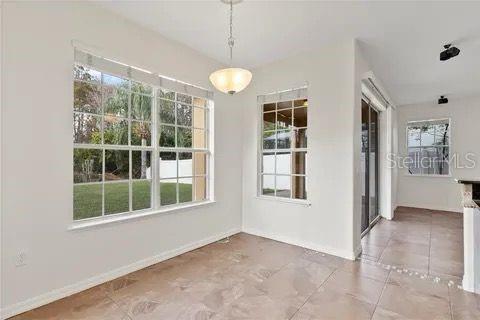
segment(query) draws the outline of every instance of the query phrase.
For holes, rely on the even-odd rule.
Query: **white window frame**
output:
[[[276,159],[274,166],[274,174],[263,173],[263,153],[274,153],[289,152],[291,156],[291,161],[293,161],[293,156],[294,152],[305,152],[305,160],[307,163],[308,153],[308,143],[306,148],[295,148],[293,145],[294,141],[293,128],[291,129],[290,142],[290,148],[280,149],[263,149],[264,117],[263,104],[276,103],[287,101],[292,101],[292,110],[304,107],[293,107],[293,101],[305,99],[309,102],[308,95],[308,87],[301,87],[258,96],[257,99],[257,114],[259,121],[258,126],[257,143],[257,198],[267,200],[296,203],[309,206],[310,205],[308,192],[305,199],[294,198],[292,193],[293,185],[292,178],[296,176],[300,176],[304,177],[306,190],[308,190],[307,186],[308,182],[308,166],[303,174],[294,174],[292,164],[290,174],[276,173]],[[276,179],[277,176],[287,176],[291,178],[290,197],[285,197],[277,196]],[[263,194],[263,176],[274,176],[275,184],[274,195],[267,195]],[[310,106],[306,107],[307,117],[307,126],[294,129],[304,129],[308,131],[308,118]],[[274,132],[277,132],[276,127]]]
[[[452,123],[450,118],[437,118],[439,119],[417,120],[408,121],[406,125],[405,138],[405,142],[407,157],[410,155],[410,149],[436,148],[448,148],[448,160],[444,160],[448,163],[448,174],[428,173],[420,173],[422,174],[414,173],[410,173],[408,166],[406,169],[406,176],[415,177],[441,177],[450,178],[452,175],[452,168],[450,164],[452,145],[452,136],[451,123]],[[420,146],[409,146],[409,129],[415,125],[426,124],[430,124],[434,125],[440,123],[448,123],[448,130],[447,128],[448,136],[448,145],[426,146],[422,146],[420,141]],[[421,140],[421,134],[420,137]]]
[[[92,184],[102,185],[102,213],[98,216],[74,220],[74,214],[73,187],[80,184],[72,181],[72,207],[71,218],[72,224],[70,229],[75,229],[159,213],[183,209],[214,202],[213,173],[213,115],[214,109],[213,94],[207,90],[168,78],[161,77],[145,70],[76,50],[75,55],[81,58],[74,61],[74,65],[82,65],[87,68],[100,72],[102,77],[100,83],[92,83],[102,88],[103,84],[103,73],[130,80],[128,98],[128,115],[126,119],[128,123],[128,143],[124,145],[117,145],[105,144],[104,137],[104,107],[102,98],[101,114],[91,114],[101,119],[102,144],[80,143],[73,142],[72,150],[81,148],[102,150],[102,176],[101,181],[80,183],[83,185]],[[105,150],[129,150],[129,178],[116,183],[129,182],[129,211],[109,214],[105,214],[105,185],[117,181],[105,181]],[[175,105],[175,120],[177,116],[177,104],[179,103],[190,106],[192,110],[192,126],[180,126],[176,123],[171,125],[175,127],[175,145],[177,141],[177,127],[190,128],[192,133],[192,147],[159,147],[160,134],[159,103],[160,99],[172,101]],[[132,145],[131,128],[132,121],[131,110],[131,82],[139,82],[152,88],[151,133],[151,146]],[[132,183],[142,179],[134,179],[132,169],[132,151],[143,151],[150,151],[151,160],[151,207],[146,209],[133,210],[132,191]],[[160,163],[159,158],[160,152],[175,152],[177,156],[177,174],[175,178],[177,182],[176,187],[176,197],[177,203],[168,205],[160,205]],[[195,127],[194,111],[196,107],[204,110],[204,126],[205,144],[204,148],[193,148]],[[179,172],[178,154],[184,152],[192,154],[192,175],[179,177]],[[192,179],[192,201],[179,203],[179,180],[183,178]],[[195,175],[195,166],[194,162],[195,152],[201,152],[205,154],[205,174]],[[195,200],[195,177],[205,178],[205,199]],[[158,95],[159,90],[174,92],[176,100],[170,100]],[[177,94],[190,96],[192,100],[190,104],[176,101]],[[205,99],[205,107],[194,106],[194,98]],[[79,113],[88,114],[87,112],[80,112],[74,109],[72,100],[72,116]],[[116,68],[127,72],[111,72]],[[72,84],[77,81],[72,74]],[[103,64],[110,68],[102,68]],[[145,79],[151,80],[147,82],[141,81]],[[131,73],[139,76],[134,78]],[[92,60],[97,63],[91,65]],[[74,170],[72,162],[72,171]]]

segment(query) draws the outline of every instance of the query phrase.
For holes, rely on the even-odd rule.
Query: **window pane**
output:
[[[101,123],[102,119],[101,116],[94,116],[82,113],[74,113],[74,143],[100,144],[102,142],[101,133]]]
[[[278,176],[277,174],[276,179],[276,196],[279,197],[290,198],[291,196],[291,176]]]
[[[177,130],[177,147],[190,148],[192,147],[192,130],[189,128],[178,127]]]
[[[434,170],[435,174],[442,175],[448,175],[449,173],[449,166],[447,161],[437,160],[439,161],[435,161],[435,168]]]
[[[278,131],[277,134],[277,149],[286,149],[290,148],[291,143],[290,142],[291,137],[291,133],[288,129],[288,131]]]
[[[103,95],[104,113],[110,115],[118,116],[123,117],[128,117],[128,104],[129,94],[127,91],[115,88],[115,87],[108,86],[103,88]]]
[[[152,95],[152,87],[148,85],[140,83],[141,82],[132,81],[131,85],[133,86],[131,88],[132,92],[135,92],[148,95]]]
[[[269,104],[264,104],[263,106],[263,110],[264,112],[268,111],[272,111],[276,110],[276,103],[267,103]]]
[[[181,152],[183,153],[179,153],[179,165],[178,163],[179,169],[179,177],[193,176],[192,175],[192,153],[190,152]]]
[[[129,90],[129,80],[107,74],[103,74],[102,77],[102,83],[105,85],[118,89]]]
[[[192,125],[196,128],[199,128],[204,129],[205,127],[205,109],[201,108],[194,108],[194,125]]]
[[[132,179],[152,179],[151,164],[151,152],[143,150],[141,151],[132,151]]]
[[[195,177],[195,201],[199,201],[207,199],[206,198],[206,178],[204,177]]]
[[[177,104],[177,123],[178,125],[187,126],[192,126],[192,107],[187,105],[181,104]]]
[[[277,110],[289,108],[293,107],[292,106],[292,101],[286,101],[282,102],[278,102],[277,105]]]
[[[188,104],[192,104],[192,97],[190,96],[178,93],[177,94],[177,101],[182,102]]]
[[[273,175],[262,175],[262,195],[269,195],[274,196],[275,192],[275,176]]]
[[[277,112],[277,120],[276,124],[277,126],[277,130],[284,129],[290,129],[292,125],[292,109],[285,109]]]
[[[129,179],[129,150],[105,150],[105,180],[107,181],[118,180]]]
[[[193,100],[193,105],[199,107],[205,107],[206,105],[206,100],[202,98],[194,97]]]
[[[76,81],[74,83],[74,107],[75,111],[87,112],[90,113],[101,114],[102,112],[101,106],[102,100],[101,89],[99,85]]]
[[[160,127],[160,147],[175,147],[175,127],[173,126],[169,126],[163,125],[161,126]]]
[[[291,158],[291,153],[289,152],[280,152],[276,154],[276,173],[279,174],[291,174],[291,167],[292,163]]]
[[[264,121],[263,124],[263,130],[266,131],[275,130],[275,124],[276,118],[275,120],[276,114],[275,112],[270,112],[268,113],[264,113],[263,116]]]
[[[158,96],[162,98],[171,100],[175,100],[175,92],[160,88],[157,92]]]
[[[263,153],[262,166],[262,173],[275,173],[275,154],[270,152],[265,152],[267,153]]]
[[[132,94],[131,99],[131,110],[132,116],[131,114],[132,119],[143,120],[151,121],[152,103],[152,97],[138,94]]]
[[[206,173],[206,153],[204,152],[195,152],[194,155],[194,175],[205,175]]]
[[[409,147],[416,146],[420,146],[420,128],[411,126],[412,127],[408,127],[407,131],[408,139],[408,145]]]
[[[91,149],[75,148],[74,151],[74,183],[78,183],[95,182],[102,181],[103,161],[103,151],[96,149]]]
[[[158,100],[159,106],[160,122],[162,123],[175,124],[175,103],[171,101],[160,99]]]
[[[276,137],[276,132],[274,131],[265,131],[263,134],[263,149],[275,149]]]
[[[151,123],[149,122],[141,122],[132,120],[131,125],[131,144],[134,145],[147,146],[151,146]]]
[[[100,83],[101,79],[101,73],[98,71],[90,69],[87,67],[79,65],[75,65],[74,68],[74,77],[76,80],[80,80]]]
[[[90,218],[100,216],[102,215],[102,184],[83,184],[81,185],[74,185],[74,192],[73,219],[76,220]]]
[[[292,124],[296,127],[306,127],[307,125],[307,108],[295,108],[294,111],[294,124]]]
[[[298,100],[295,100],[294,103],[294,107],[300,107],[302,106],[307,107],[308,105],[308,100],[306,99],[302,99]]]
[[[449,143],[449,139],[448,124],[439,124],[435,125],[435,144],[438,145],[448,145]]]
[[[306,158],[306,152],[294,152],[293,155],[293,173],[296,174],[306,174],[307,169],[306,166],[307,165]]]
[[[409,158],[412,160],[408,164],[408,170],[410,174],[421,174],[422,171],[420,165],[421,152],[421,148],[409,148],[408,151]]]
[[[192,189],[192,182],[193,182],[192,178],[185,178],[183,179],[179,179],[179,202],[182,203],[187,202],[191,202],[193,194]]]
[[[423,125],[420,131],[421,137],[421,145],[424,146],[433,146],[435,141],[435,127],[432,125],[425,125],[424,127]]]
[[[306,180],[307,179],[303,176],[292,176],[293,183],[292,188],[292,197],[296,199],[307,199]]]
[[[104,185],[105,199],[105,215],[126,212],[130,211],[129,208],[129,182],[124,182],[118,183],[107,183]]]
[[[306,148],[307,146],[307,130],[305,127],[304,129],[300,129],[294,130],[294,136],[295,140],[294,145],[295,148]]]
[[[177,157],[175,152],[160,152],[160,178],[170,178],[177,177]]]
[[[151,180],[137,180],[132,182],[132,206],[133,210],[139,210],[144,209],[151,208]]]
[[[205,148],[206,145],[205,140],[206,136],[205,135],[205,130],[201,129],[194,129],[193,132],[194,132],[193,147],[196,148]]]
[[[160,202],[162,206],[165,205],[176,204],[177,202],[177,180],[175,179],[168,179],[166,180],[160,180]]]
[[[128,122],[127,120],[110,116],[104,116],[104,144],[121,145],[128,145]]]

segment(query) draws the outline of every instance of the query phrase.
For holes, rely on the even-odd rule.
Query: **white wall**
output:
[[[241,95],[243,102],[244,143],[243,148],[243,226],[245,231],[304,246],[345,257],[352,258],[356,249],[352,235],[354,204],[354,140],[358,138],[360,143],[360,131],[354,133],[354,123],[357,117],[354,113],[354,40],[339,43],[314,52],[302,54],[253,70],[254,76],[251,86]],[[266,200],[257,198],[257,150],[259,117],[257,103],[257,95],[303,86],[308,81],[309,108],[308,115],[308,151],[309,165],[307,173],[308,197],[311,207],[291,203]]]
[[[243,138],[236,133],[241,131],[241,106],[238,99],[215,93],[215,186],[217,203],[207,206],[164,215],[160,215],[73,232],[67,230],[72,218],[72,193],[73,189],[72,168],[72,103],[73,99],[72,80],[73,50],[70,41],[74,39],[98,48],[105,54],[115,59],[197,85],[208,87],[208,74],[221,65],[188,48],[166,39],[151,31],[144,29],[89,3],[81,2],[7,2],[3,9],[4,45],[2,49],[4,57],[3,74],[4,95],[2,109],[2,208],[2,308],[8,312],[17,312],[61,295],[92,281],[105,279],[112,270],[119,272],[159,256],[237,231],[241,226],[241,158],[239,151]],[[27,266],[14,267],[15,256],[21,251],[27,251]]]
[[[462,212],[461,199],[461,186],[455,183],[454,179],[459,177],[474,178],[480,177],[480,145],[478,141],[478,119],[480,119],[480,98],[472,98],[456,100],[452,97],[447,105],[439,105],[434,102],[403,106],[398,108],[398,130],[399,154],[403,156],[407,155],[406,146],[406,125],[408,121],[447,118],[451,118],[451,154],[457,153],[462,158],[468,153],[474,153],[477,164],[475,169],[467,169],[451,168],[451,177],[417,177],[408,175],[406,169],[399,170],[397,205]],[[462,160],[461,164],[466,164],[466,160]]]

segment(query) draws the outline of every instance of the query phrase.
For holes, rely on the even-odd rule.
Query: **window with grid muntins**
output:
[[[208,147],[208,114],[213,105],[211,100],[177,92],[141,82],[129,77],[122,77],[99,71],[77,62],[74,67],[74,95],[73,122],[74,162],[73,219],[77,220],[138,211],[159,209],[164,206],[173,206],[184,203],[208,200],[208,165],[210,154]]]
[[[264,196],[279,197],[277,198],[307,199],[307,125],[308,101],[306,98],[264,103],[260,104],[262,117],[261,140],[261,151],[259,183],[260,187],[259,194]]]
[[[440,120],[414,121],[407,123],[407,150],[409,159],[408,166],[408,173],[414,175],[450,175],[449,163],[450,147],[450,123],[449,119],[442,119]]]

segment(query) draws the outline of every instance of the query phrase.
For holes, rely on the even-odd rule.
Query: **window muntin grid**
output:
[[[210,154],[208,146],[208,110],[213,106],[212,101],[179,93],[101,72],[75,63],[74,75],[74,220],[79,220],[142,210],[152,210],[161,208],[162,180],[160,176],[160,152],[169,150],[178,153],[191,153],[192,176],[176,175],[176,186],[173,197],[176,201],[168,205],[207,200],[209,196],[208,183],[208,166]],[[167,100],[183,108],[192,109],[190,123],[174,123],[175,143],[169,147],[161,143],[159,129],[161,123],[158,100]],[[190,132],[190,141],[194,133],[197,138],[195,142],[181,144],[177,142],[177,132]],[[91,207],[84,209],[80,215],[79,205],[82,192],[87,198],[82,201]],[[182,191],[181,183],[187,184],[191,180],[191,196]],[[201,172],[196,169],[194,160],[199,161],[197,153],[203,157]],[[116,165],[115,160],[119,161],[123,165]],[[116,204],[112,210],[110,203]],[[177,117],[175,110],[175,122]]]
[[[261,146],[260,163],[259,188],[259,195],[266,196],[307,200],[307,194],[306,184],[307,174],[307,127],[308,99],[298,99],[268,103],[261,104],[261,112],[262,120],[260,142]]]

